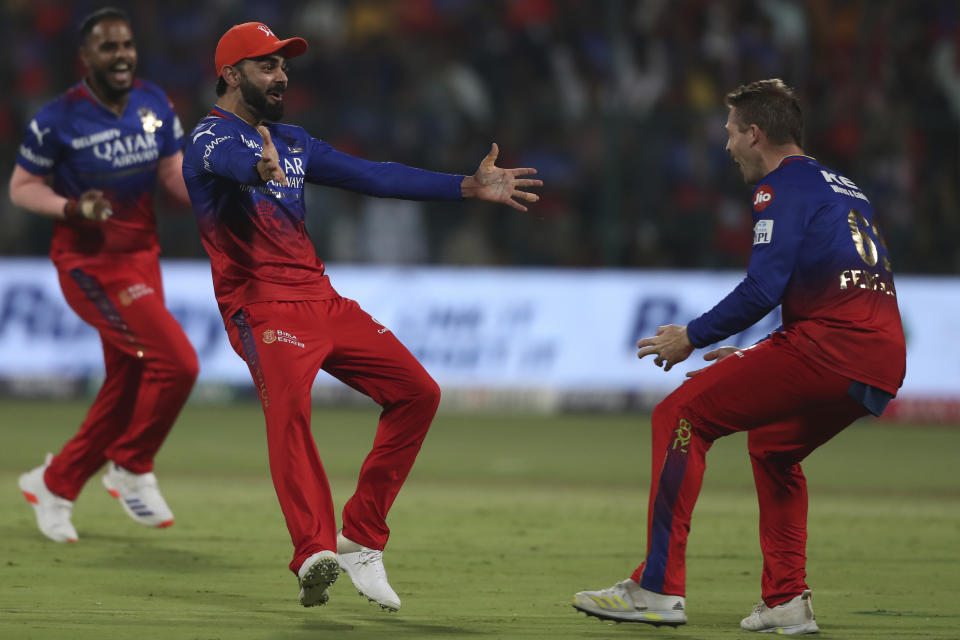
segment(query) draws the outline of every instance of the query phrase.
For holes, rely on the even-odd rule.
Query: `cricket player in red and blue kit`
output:
[[[184,205],[188,200],[181,173],[183,132],[169,99],[156,85],[134,78],[137,56],[129,21],[121,11],[109,8],[90,14],[82,24],[80,56],[89,71],[87,78],[41,109],[29,124],[10,183],[10,196],[15,205],[55,219],[51,253],[65,298],[73,310],[101,334],[106,372],[105,382],[79,431],[55,457],[20,478],[20,488],[34,507],[41,532],[57,542],[76,541],[77,534],[70,520],[72,505],[84,484],[105,462],[111,462],[102,482],[133,520],[150,527],[167,527],[174,518],[158,489],[153,470],[154,459],[191,390],[198,372],[197,356],[178,323],[164,305],[153,202],[157,182]]]
[[[574,598],[575,608],[606,619],[676,625],[685,623],[685,550],[691,515],[701,486],[706,454],[715,438],[746,430],[759,503],[761,548],[763,553],[762,601],[741,624],[743,630],[795,634],[818,632],[805,577],[807,491],[800,462],[812,451],[868,412],[878,416],[899,389],[905,374],[905,344],[888,250],[870,202],[854,182],[802,153],[802,113],[792,90],[779,80],[765,80],[742,86],[728,95],[727,149],[749,182],[757,184],[753,198],[754,240],[746,278],[714,308],[685,326],[661,326],[656,336],[639,340],[639,357],[653,355],[666,370],[687,358],[695,347],[704,347],[744,330],[780,304],[783,326],[749,350],[723,346],[706,353],[705,359],[719,362],[697,372],[656,407],[652,419],[652,467],[646,559],[629,578],[607,590],[579,592]]]
[[[247,362],[265,413],[271,475],[295,550],[289,568],[299,576],[301,605],[323,605],[341,567],[360,592],[386,609],[398,610],[401,602],[387,581],[381,555],[390,533],[385,518],[412,466],[440,400],[440,389],[419,363],[388,329],[334,290],[305,228],[304,181],[333,186],[382,197],[456,201],[469,196],[527,210],[513,198],[534,202],[537,196],[517,188],[541,185],[539,180],[517,179],[536,171],[495,167],[496,145],[474,176],[441,174],[386,162],[372,162],[341,153],[299,127],[276,123],[282,117],[287,59],[302,54],[308,44],[301,38],[281,40],[264,24],[252,22],[234,26],[219,40],[215,56],[219,101],[189,136],[183,171],[205,248],[210,257],[215,291],[233,348]],[[356,492],[344,507],[342,531],[338,533],[330,488],[310,430],[311,387],[320,368],[374,399],[383,408],[373,447],[362,466]]]

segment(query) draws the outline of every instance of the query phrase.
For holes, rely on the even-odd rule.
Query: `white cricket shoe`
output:
[[[170,527],[174,522],[174,517],[159,490],[156,478],[152,472],[137,474],[130,472],[109,461],[107,470],[102,479],[103,485],[112,496],[118,499],[127,514],[136,522],[145,526],[159,528]]]
[[[36,516],[39,529],[45,536],[57,542],[74,542],[78,541],[78,535],[71,521],[73,502],[53,494],[47,487],[44,480],[44,474],[52,459],[52,454],[48,453],[43,465],[19,476],[18,484],[20,489],[27,500],[33,506]]]
[[[298,572],[300,590],[299,597],[300,604],[305,607],[325,605],[329,599],[329,588],[338,578],[340,569],[336,554],[332,551],[324,550],[309,556],[302,564]]]
[[[337,555],[340,566],[349,576],[360,594],[367,597],[369,601],[379,604],[382,609],[393,612],[398,611],[401,605],[401,601],[388,582],[382,559],[383,551],[366,547],[352,541],[343,536],[342,532],[338,532],[337,543]]]
[[[741,628],[747,631],[788,635],[818,633],[819,628],[816,622],[812,606],[810,590],[804,590],[801,595],[795,597],[787,602],[772,608],[768,607],[762,602],[758,603],[751,614],[741,621]]]
[[[643,588],[636,582],[628,578],[607,589],[595,591],[582,591],[575,594],[572,607],[591,616],[621,622],[637,622],[651,624],[657,626],[663,625],[678,626],[687,622],[685,611],[685,598],[681,596],[660,594]]]

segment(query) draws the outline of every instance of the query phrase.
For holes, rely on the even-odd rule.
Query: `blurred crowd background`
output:
[[[960,273],[960,46],[960,4],[955,0],[208,0],[140,0],[108,3],[130,13],[139,51],[138,74],[165,88],[188,132],[216,100],[213,54],[218,37],[234,23],[265,21],[281,38],[299,34],[310,42],[307,54],[292,61],[285,119],[348,153],[454,173],[472,173],[493,140],[501,146],[501,166],[534,166],[546,183],[541,202],[527,214],[483,204],[425,204],[367,198],[327,188],[309,188],[308,225],[320,256],[329,262],[570,267],[743,268],[752,243],[748,188],[724,151],[725,93],[743,82],[778,76],[798,89],[806,114],[806,152],[850,177],[867,193],[878,213],[899,272]],[[9,177],[25,127],[38,108],[80,79],[76,29],[81,18],[104,3],[5,0],[0,8],[0,77],[7,88],[0,97],[0,169]],[[0,255],[46,254],[51,223],[12,207],[3,180],[0,204]],[[161,246],[167,257],[204,257],[191,212],[159,198]]]

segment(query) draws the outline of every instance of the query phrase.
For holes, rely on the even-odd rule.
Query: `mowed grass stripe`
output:
[[[649,422],[646,416],[569,415],[539,416],[441,413],[390,519],[393,534],[385,556],[391,580],[404,602],[400,613],[387,616],[358,596],[345,575],[333,586],[330,605],[307,610],[296,605],[296,581],[286,568],[291,548],[268,474],[261,410],[251,403],[228,407],[188,406],[157,462],[157,474],[178,521],[168,530],[149,530],[132,523],[94,477],[76,503],[74,520],[82,540],[73,546],[50,544],[36,531],[32,512],[15,487],[16,477],[69,438],[86,410],[82,403],[1,403],[0,506],[0,638],[472,638],[613,638],[645,636],[688,638],[745,638],[737,625],[759,597],[760,556],[756,530],[756,501],[743,435],[721,440],[712,449],[688,550],[688,626],[674,630],[610,624],[576,614],[568,602],[577,589],[607,587],[628,574],[642,557],[649,476]],[[960,583],[960,514],[956,508],[960,485],[953,467],[960,442],[960,430],[862,423],[851,427],[805,462],[811,496],[808,572],[823,638],[957,638]],[[375,429],[377,411],[314,408],[314,431],[340,506],[349,497]]]

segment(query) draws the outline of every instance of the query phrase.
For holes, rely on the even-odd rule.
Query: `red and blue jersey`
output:
[[[158,253],[154,200],[158,160],[182,150],[183,131],[172,105],[163,91],[148,81],[136,78],[123,114],[119,116],[100,102],[83,81],[79,83],[42,108],[30,122],[16,161],[26,171],[39,176],[52,175],[52,187],[56,193],[69,198],[76,198],[89,189],[100,189],[111,203],[113,214],[106,222],[59,221],[55,224],[50,256],[61,266],[93,256],[147,251]]]
[[[690,341],[697,347],[709,345],[749,327],[777,306],[781,304],[783,335],[815,362],[855,381],[895,394],[905,376],[905,343],[887,246],[869,201],[854,182],[805,156],[788,156],[756,186],[753,198],[754,239],[747,275],[739,285],[711,310],[691,322],[687,328]]]
[[[265,122],[287,178],[287,186],[274,181],[263,183],[255,166],[261,155],[262,137],[254,127],[228,111],[215,106],[211,114],[199,122],[189,138],[182,168],[205,248],[210,257],[215,291],[223,318],[229,318],[244,305],[262,301],[322,300],[336,296],[305,227],[304,182],[333,186],[373,196],[423,200],[460,200],[463,176],[431,172],[391,162],[373,162],[345,154],[308,134],[302,127]]]

